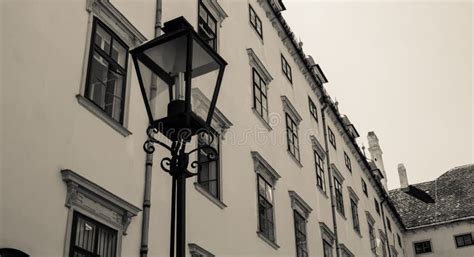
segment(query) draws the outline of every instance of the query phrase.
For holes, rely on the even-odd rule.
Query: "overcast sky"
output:
[[[473,35],[472,2],[399,1],[395,2],[381,1],[340,1],[284,0],[287,9],[283,14],[296,36],[303,41],[305,53],[312,55],[322,68],[329,81],[325,86],[333,98],[337,98],[341,113],[347,114],[362,136],[359,140],[367,146],[366,134],[370,131],[375,131],[380,140],[390,188],[399,188],[397,164],[401,162],[405,164],[410,184],[433,180],[452,167],[472,163],[474,159],[473,120],[474,105],[472,53]]]

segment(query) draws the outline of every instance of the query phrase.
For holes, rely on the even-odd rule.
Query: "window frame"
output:
[[[281,54],[281,59],[282,71],[283,73],[290,83],[291,84],[293,83],[292,76],[292,69],[288,62],[284,56],[285,55]]]
[[[314,154],[315,161],[316,177],[316,185],[324,192],[326,192],[325,173],[324,170],[324,160],[316,150],[313,150]]]
[[[473,238],[472,233],[466,233],[464,234],[455,235],[454,237],[454,241],[455,241],[456,248],[460,248],[465,247],[472,246],[474,245],[474,241]],[[459,238],[462,237],[463,243],[463,245],[459,245],[458,238]],[[466,240],[465,237],[468,237],[470,241],[470,243],[466,244]]]
[[[344,155],[345,165],[350,172],[352,173],[351,159],[350,158],[344,150]]]
[[[367,196],[365,197],[368,197],[368,190],[367,185],[364,179],[362,177],[361,179],[362,189],[363,193]]]
[[[387,217],[386,218],[387,228],[388,228],[390,232],[392,232],[392,228],[390,219]]]
[[[108,226],[100,222],[77,211],[74,211],[73,214],[72,226],[70,240],[69,248],[69,252],[68,257],[73,257],[76,252],[87,255],[98,255],[98,240],[99,228],[106,230],[109,232],[115,233],[115,239],[113,243],[116,247],[112,248],[113,251],[113,257],[117,257],[119,252],[118,248],[120,244],[119,239],[119,232],[115,229]],[[93,224],[95,226],[96,230],[93,238],[93,242],[94,252],[91,252],[76,245],[77,228],[78,224],[77,223],[79,218],[83,219],[83,220]]]
[[[360,222],[358,212],[358,206],[357,202],[353,199],[351,197],[350,201],[351,207],[351,212],[353,225],[353,229],[357,232],[360,233]]]
[[[422,241],[414,242],[413,244],[415,255],[428,253],[432,253],[433,252],[432,243],[431,245],[431,240],[424,240],[426,241]],[[424,245],[420,246],[423,248],[419,249],[422,251],[420,252],[418,251],[417,246],[418,245],[422,244],[426,244],[427,242],[428,246]]]
[[[323,242],[323,257],[332,257],[333,255],[333,249],[332,244],[331,244],[324,239],[322,240]],[[326,255],[326,250],[329,250],[329,255]]]
[[[208,180],[205,181],[201,180],[201,174],[202,164],[198,166],[198,173],[196,177],[196,182],[200,188],[201,188],[210,196],[220,201],[222,199],[221,188],[221,143],[220,136],[217,132],[213,131],[214,136],[214,140],[211,145],[215,148],[219,157],[215,160],[209,161],[205,164],[210,164],[211,162],[215,162],[215,179],[210,179],[210,168],[208,168]],[[215,181],[216,185],[216,194],[210,191],[210,188],[203,185],[203,183],[210,183]],[[207,143],[202,141],[198,135],[197,139],[197,143],[198,147],[203,145],[207,145]],[[205,150],[196,151],[198,152],[196,158],[198,162],[201,162],[200,158],[202,158],[205,156],[201,156],[201,151]]]
[[[335,135],[329,126],[328,127],[328,137],[331,144],[334,148],[335,149],[337,149],[336,144],[336,140]]]
[[[374,252],[375,254],[376,250],[376,241],[375,228],[375,224],[369,221],[368,222],[368,229],[369,235],[370,247],[373,253]]]
[[[274,191],[273,184],[265,179],[261,174],[257,174],[257,182],[258,214],[258,233],[270,241],[276,244],[275,221],[274,197]],[[265,211],[270,208],[271,212],[271,220],[268,220],[268,217],[264,217],[267,226],[269,221],[271,224],[271,229],[267,230],[267,234],[262,227],[262,223],[261,210],[260,200],[264,200],[270,207],[265,209]],[[262,195],[260,191],[260,184],[261,180],[264,183],[265,189],[270,188],[271,196],[271,202],[268,200],[266,195]]]
[[[95,106],[105,115],[122,126],[124,126],[125,122],[126,95],[128,91],[127,86],[128,76],[129,46],[106,24],[97,17],[95,15],[93,18],[89,45],[88,46],[87,69],[85,79],[84,89],[82,93],[82,96]],[[119,120],[117,120],[96,102],[88,96],[91,90],[91,74],[93,57],[95,53],[106,60],[108,64],[107,69],[108,74],[111,68],[111,65],[122,73],[122,83],[121,106],[120,104],[121,111]],[[97,28],[99,27],[109,34],[111,39],[109,53],[106,53],[105,51],[95,44],[97,33]],[[111,57],[111,53],[115,41],[119,43],[125,50],[125,59],[124,63],[125,67],[123,67],[115,60]]]
[[[381,214],[380,210],[380,206],[379,202],[375,197],[374,199],[374,203],[375,209],[378,215],[380,216]]]
[[[285,113],[287,141],[287,149],[290,154],[299,162],[301,161],[300,156],[299,139],[298,130],[298,126],[297,122],[295,122],[289,113]],[[294,152],[292,152],[291,147],[295,148],[294,149]],[[290,136],[292,141],[290,143]]]
[[[345,216],[344,204],[343,193],[343,189],[342,184],[336,176],[334,176],[334,191],[336,203],[336,208],[341,215]]]
[[[255,10],[249,3],[249,21],[251,25],[251,26],[260,38],[261,39],[263,40],[263,25],[261,20],[255,11]],[[254,19],[255,21],[252,20],[252,13],[254,17]],[[260,28],[260,33],[259,31]],[[259,25],[261,26],[258,26]]]
[[[295,241],[296,257],[308,257],[307,235],[306,218],[296,210],[294,210],[293,213],[294,221]],[[303,239],[302,241],[300,240]]]
[[[318,120],[318,113],[317,108],[315,104],[309,96],[308,97],[309,111],[311,116],[313,117],[316,122],[320,122]]]
[[[269,116],[268,105],[268,86],[266,82],[263,77],[259,73],[255,67],[252,67],[252,77],[253,99],[253,107],[254,109],[257,113],[264,121],[268,123]],[[260,96],[260,100],[258,100],[256,92],[257,88],[258,89]],[[260,113],[257,105],[257,101],[260,105]],[[265,99],[265,107],[262,101],[264,97]],[[262,83],[265,89],[265,92],[263,92],[262,87]],[[259,79],[258,83],[256,83],[256,79]],[[265,108],[265,112],[264,114],[264,110]]]
[[[203,33],[208,37],[210,36],[209,33],[214,34],[214,39],[209,38],[209,39],[202,38],[205,42],[207,44],[216,51],[218,50],[218,23],[219,23],[217,19],[209,10],[204,3],[203,0],[199,0],[198,3],[198,23],[196,31],[201,37],[200,31],[202,30]],[[214,23],[214,31],[213,33],[211,29],[210,31],[208,30],[212,28],[209,25],[209,18],[211,18]],[[201,9],[202,7],[206,14],[206,22],[201,16]],[[207,28],[201,28],[201,20],[203,25],[204,23],[206,27]],[[212,45],[211,46],[208,42],[210,40],[214,41]]]

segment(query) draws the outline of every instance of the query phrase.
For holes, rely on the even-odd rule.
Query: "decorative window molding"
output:
[[[295,107],[294,107],[286,96],[282,95],[281,98],[283,104],[283,108],[284,112],[289,114],[293,119],[297,125],[302,121],[302,117],[300,115],[297,111]]]
[[[331,229],[323,222],[319,222],[321,234],[322,239],[331,244],[332,246],[334,243],[336,238],[335,233],[333,233]]]
[[[355,192],[352,187],[348,186],[347,188],[349,193],[349,197],[354,200],[355,203],[358,203],[359,202],[359,198]]]
[[[331,163],[331,169],[333,173],[333,174],[341,183],[342,184],[345,179],[343,175],[341,173],[337,168],[334,163]]]
[[[247,53],[249,57],[249,62],[250,66],[251,66],[257,70],[257,71],[262,77],[267,85],[273,80],[273,78],[269,72],[265,67],[263,63],[258,57],[255,53],[252,48],[247,48]]]
[[[217,22],[221,28],[222,24],[223,20],[229,16],[227,14],[218,2],[217,0],[200,0],[202,1],[202,3],[213,16],[217,21]]]
[[[255,172],[263,177],[267,181],[271,183],[274,188],[276,184],[276,183],[281,176],[275,171],[265,159],[261,156],[259,152],[255,151],[252,151],[251,153],[254,163],[254,168]]]
[[[93,15],[99,18],[103,22],[109,26],[130,48],[137,46],[147,40],[145,36],[139,32],[117,8],[108,0],[87,0],[86,5],[86,10]]]
[[[381,239],[384,241],[388,241],[387,237],[385,233],[382,229],[378,229],[379,234]]]
[[[194,110],[198,116],[203,117],[206,115],[210,105],[210,101],[202,92],[199,88],[193,88],[191,93],[192,95],[192,105]],[[221,137],[223,140],[225,134],[229,128],[233,125],[231,121],[216,107],[214,111],[213,119],[211,122],[211,126]]]
[[[365,212],[367,219],[368,223],[372,224],[373,225],[375,224],[375,220],[371,214],[367,211],[365,211]]]
[[[319,142],[315,136],[311,134],[310,139],[311,140],[313,149],[324,159],[326,155],[324,148]]]
[[[339,243],[340,250],[341,248],[342,257],[355,257],[355,255],[344,245],[346,244],[341,243],[340,245]]]
[[[289,197],[290,195],[292,209],[296,211],[302,215],[306,220],[308,219],[309,215],[312,211],[312,209],[309,205],[309,204],[304,201],[297,193],[291,190],[289,190]]]
[[[198,245],[193,243],[189,243],[191,244],[188,244],[188,248],[190,252],[191,256],[192,257],[214,257],[216,256]]]
[[[392,252],[392,256],[397,257],[398,255],[398,251],[397,251],[395,246],[394,245],[390,245],[389,247],[390,249],[391,254]]]
[[[85,212],[93,217],[98,217],[117,227],[122,234],[125,235],[128,227],[131,222],[133,217],[136,216],[141,209],[113,194],[95,183],[90,181],[76,173],[67,169],[65,170],[61,170],[62,180],[67,184],[67,194],[65,204],[66,207],[74,209],[76,208]]]

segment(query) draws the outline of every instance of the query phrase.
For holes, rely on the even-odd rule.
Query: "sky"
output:
[[[390,190],[399,187],[397,163],[405,163],[410,184],[433,180],[451,168],[474,162],[474,132],[473,48],[473,2],[439,1],[350,1],[284,0],[287,10],[282,13],[296,36],[302,41],[305,53],[311,55],[321,67],[329,81],[325,86],[332,97],[338,99],[340,112],[347,115],[354,124],[361,135],[358,141],[368,147],[366,136],[369,131],[375,131],[380,141]]]

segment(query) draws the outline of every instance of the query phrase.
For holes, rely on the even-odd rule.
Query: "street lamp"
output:
[[[214,137],[212,132],[211,123],[226,63],[194,30],[183,16],[164,23],[164,34],[137,47],[130,51],[136,71],[149,122],[147,132],[148,138],[144,145],[144,150],[150,154],[154,152],[154,144],[159,144],[170,151],[171,157],[164,157],[161,162],[161,167],[172,176],[170,256],[173,257],[175,248],[177,257],[185,257],[185,223],[186,179],[198,174],[188,171],[189,155],[198,151],[205,149],[209,159],[214,160],[218,158],[216,149],[211,146]],[[199,105],[199,109],[193,109],[193,93],[197,89],[211,100],[208,106]],[[195,134],[206,138],[207,145],[202,145],[186,153],[186,145]],[[169,145],[153,137],[159,132],[171,141]],[[194,161],[190,166],[197,169],[201,163]],[[167,110],[154,108],[151,102],[160,107],[167,106]]]

